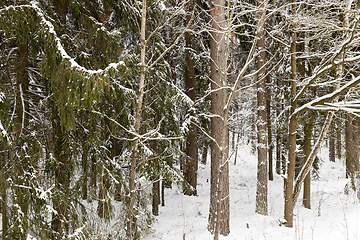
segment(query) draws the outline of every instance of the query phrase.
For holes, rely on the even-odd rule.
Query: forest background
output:
[[[206,163],[209,154],[211,163],[208,229],[215,239],[229,234],[229,160],[236,151],[240,138],[251,142],[258,161],[255,212],[261,215],[268,215],[268,181],[278,174],[284,178],[284,218],[279,224],[293,228],[293,212],[301,191],[304,208],[310,208],[311,170],[316,171],[319,167],[317,155],[326,138],[329,142],[329,159],[344,158],[346,162],[346,177],[350,180],[344,189],[360,196],[359,175],[359,64],[359,2],[355,0],[252,0],[236,1],[214,0],[144,1],[86,0],[3,0],[0,4],[0,187],[1,239],[26,239],[30,236],[40,239],[98,239],[103,233],[104,224],[115,230],[107,233],[108,239],[140,239],[147,233],[154,216],[159,215],[159,204],[165,204],[164,191],[177,183],[185,194],[196,197],[198,162]]]

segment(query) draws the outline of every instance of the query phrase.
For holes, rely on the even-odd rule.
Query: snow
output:
[[[69,62],[71,66],[70,67],[79,71],[85,74],[94,75],[100,74],[107,75],[110,69],[116,69],[121,66],[125,66],[125,64],[122,60],[116,63],[110,63],[107,67],[103,69],[91,70],[84,67],[77,63],[74,58],[70,57],[70,56],[66,51],[63,46],[60,39],[57,35],[55,28],[51,22],[47,18],[45,14],[39,6],[39,2],[32,0],[29,5],[10,6],[5,8],[0,9],[0,13],[8,11],[11,9],[19,9],[21,10],[25,8],[31,8],[35,10],[37,15],[41,20],[41,25],[46,29],[47,33],[51,35],[56,45],[57,50],[60,54],[63,60],[65,60]],[[106,32],[106,29],[102,27],[101,29]],[[111,34],[117,34],[116,31]]]
[[[338,160],[334,163],[329,161],[327,148],[323,148],[319,154],[321,160],[320,175],[319,180],[312,180],[311,193],[311,210],[304,208],[301,203],[302,199],[300,198],[294,210],[294,228],[288,228],[280,225],[280,221],[283,221],[283,207],[284,203],[283,190],[283,178],[274,173],[274,181],[269,181],[268,190],[268,216],[262,216],[255,213],[256,180],[257,158],[251,151],[251,145],[239,146],[237,160],[237,165],[233,165],[234,157],[230,160],[230,233],[228,237],[219,236],[224,240],[287,240],[292,239],[299,240],[313,239],[317,240],[346,239],[360,239],[360,211],[359,202],[354,193],[344,194],[344,188],[348,181],[345,177],[345,160]],[[204,165],[200,164],[198,174],[198,197],[184,196],[181,190],[175,186],[171,189],[166,189],[165,207],[160,207],[160,212],[153,225],[152,233],[145,237],[144,240],[163,239],[169,240],[173,239],[202,240],[214,239],[207,229],[207,225],[209,206],[210,182],[210,164]]]

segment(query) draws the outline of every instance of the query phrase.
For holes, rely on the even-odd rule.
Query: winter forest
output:
[[[60,239],[198,239],[255,239],[347,239],[360,239],[360,40],[360,1],[355,0],[28,0],[1,0],[0,7],[0,238],[25,240]]]

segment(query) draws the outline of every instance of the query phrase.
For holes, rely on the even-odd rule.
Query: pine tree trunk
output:
[[[163,178],[161,181],[161,206],[165,206],[165,181]]]
[[[359,170],[359,130],[358,121],[356,117],[349,113],[347,113],[345,137],[346,141],[346,177],[349,178],[349,176],[353,182]]]
[[[341,122],[337,121],[337,125],[336,138],[336,155],[339,160],[342,158],[342,134],[341,132],[342,128],[340,127],[340,123]]]
[[[159,177],[155,177],[157,178],[154,178],[154,181],[152,189],[152,213],[154,216],[158,216],[159,214],[160,196],[160,181]]]
[[[7,239],[8,223],[8,216],[7,205],[8,201],[7,196],[7,192],[8,186],[7,188],[6,180],[7,176],[5,166],[5,159],[3,155],[1,153],[0,158],[1,156],[0,163],[0,190],[1,198],[0,202],[1,208],[0,208],[2,215],[1,214],[2,220],[2,239]]]
[[[68,217],[68,208],[70,205],[68,198],[69,197],[70,179],[70,175],[72,167],[70,162],[69,149],[66,138],[68,136],[62,131],[60,123],[60,119],[57,108],[55,105],[57,103],[53,103],[53,127],[54,157],[57,162],[54,170],[55,180],[55,186],[57,186],[58,196],[55,196],[53,200],[53,207],[57,214],[53,214],[52,224],[52,228],[57,234],[61,234],[63,232],[68,232],[68,227],[67,223]],[[58,235],[55,239],[59,238],[60,240],[60,235]]]
[[[228,134],[226,122],[227,121],[224,109],[226,102],[226,91],[224,87],[226,86],[226,55],[225,34],[223,30],[225,26],[225,0],[212,0],[210,4],[210,12],[212,19],[212,28],[210,44],[211,66],[211,112],[215,117],[211,117],[211,136],[217,142],[211,141],[211,176],[210,199],[209,224],[209,230],[214,233],[214,239],[217,240],[219,237],[219,233],[225,236],[229,234],[229,178],[227,156],[228,158]]]
[[[203,150],[201,158],[201,163],[205,165],[206,165],[207,161],[208,150],[209,146],[209,143],[206,139],[204,142]]]
[[[191,124],[187,138],[186,145],[186,155],[184,170],[184,177],[187,182],[192,186],[193,190],[185,190],[184,193],[186,195],[197,195],[197,190],[196,192],[197,184],[198,155],[197,138],[197,127],[193,124]],[[187,65],[185,69],[185,81],[186,93],[191,100],[195,101],[195,63],[193,58],[193,54],[191,50],[194,49],[194,40],[192,35],[186,31],[185,36],[186,43],[185,58]],[[194,0],[190,0],[187,4],[186,9],[187,14],[186,17],[186,26],[189,26],[190,31],[193,27],[192,13],[194,6]]]
[[[266,100],[266,86],[265,69],[259,70],[264,67],[265,61],[265,41],[264,28],[258,33],[257,53],[258,53],[256,66],[259,72],[257,75],[257,130],[257,147],[258,157],[257,180],[256,203],[256,212],[262,215],[267,215],[267,187],[268,173],[267,150],[267,131]],[[264,13],[265,15],[265,10],[262,9],[257,11],[257,17],[259,20]],[[263,0],[258,0],[257,4],[260,8],[263,4]]]
[[[237,138],[236,147],[235,152],[234,165],[236,165],[237,161],[238,147],[240,139],[240,133],[238,133]]]
[[[91,158],[91,167],[90,172],[91,170],[90,177],[90,200],[97,199],[96,193],[97,185],[97,180],[98,172],[97,161],[95,153],[93,151]]]
[[[289,130],[289,149],[287,171],[287,178],[283,181],[285,181],[285,206],[284,213],[287,227],[293,227],[293,206],[292,208],[293,200],[293,189],[295,169],[296,157],[296,136],[297,128],[298,116],[293,114],[296,108],[297,102],[294,100],[296,96],[297,76],[296,53],[297,38],[297,34],[294,30],[296,27],[294,22],[292,28],[291,53],[291,91],[290,95],[291,101],[290,115]],[[296,5],[292,5],[292,11],[294,15],[296,12]],[[291,1],[295,4],[295,0]]]
[[[29,76],[27,71],[29,54],[28,41],[27,39],[17,41],[18,50],[17,54],[18,58],[18,63],[16,71],[16,103],[15,110],[16,114],[14,119],[15,123],[15,150],[14,160],[17,161],[13,163],[15,172],[15,184],[18,186],[28,186],[29,182],[26,173],[29,169],[32,159],[26,158],[22,150],[22,139],[29,133],[25,132],[29,122],[28,114],[29,110],[29,105],[27,99],[29,84]],[[23,213],[20,217],[22,221],[15,221],[15,226],[13,226],[14,231],[11,233],[15,234],[11,237],[22,240],[22,239],[26,239],[28,228],[28,223],[29,195],[29,190],[25,187],[15,187],[14,191],[15,199],[15,203],[19,206],[22,213]],[[22,224],[19,226],[16,224]]]
[[[329,157],[330,161],[335,162],[335,142],[334,133],[334,129],[331,129],[329,136]]]
[[[312,126],[312,121],[305,123],[304,128],[305,135],[304,138],[304,149],[305,161],[310,156],[311,148],[311,144]],[[306,176],[304,182],[303,202],[304,207],[310,209],[311,209],[311,200],[310,202],[311,193],[310,189],[311,185],[311,178],[310,171]]]
[[[66,16],[69,4],[69,0],[53,0],[54,8],[54,9],[58,14],[60,22],[60,24],[65,25],[66,23]]]
[[[82,149],[83,149],[82,154],[82,161],[81,159],[83,175],[82,176],[82,187],[81,185],[82,191],[82,199],[85,200],[87,199],[88,195],[88,155],[89,147],[88,145],[84,140],[82,144],[83,144]]]
[[[276,173],[280,176],[282,167],[281,169],[282,156],[281,149],[282,143],[281,138],[282,140],[282,135],[281,126],[277,126],[276,131]],[[277,99],[276,108],[276,117],[279,117],[280,115],[281,109],[280,109],[282,104],[281,103],[281,99]],[[279,79],[276,80],[276,85],[277,89],[281,89],[281,80]]]
[[[268,141],[267,139],[268,144],[268,148],[269,170],[269,180],[272,181],[273,179],[273,147],[274,145],[272,141],[272,132],[271,105],[271,89],[270,84],[271,86],[271,82],[270,78],[269,78],[266,95],[266,99],[267,121],[267,133]]]

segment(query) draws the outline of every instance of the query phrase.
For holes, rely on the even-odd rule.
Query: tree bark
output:
[[[154,181],[152,189],[152,195],[153,193],[152,200],[152,212],[154,216],[158,216],[159,214],[160,196],[160,181],[159,177],[155,177],[157,178],[154,178]]]
[[[276,129],[276,173],[279,175],[283,173],[281,173],[282,167],[281,169],[282,158],[282,154],[281,150],[282,146],[282,142],[281,139],[283,138],[283,134],[281,130],[283,128],[280,126],[279,125]],[[276,116],[279,117],[280,115],[282,103],[281,104],[282,99],[277,99],[276,108]],[[281,80],[279,79],[276,80],[276,85],[277,89],[281,89]]]
[[[311,120],[310,121],[305,123],[304,128],[305,135],[304,138],[304,151],[305,159],[308,159],[309,155],[310,157],[311,149],[311,144],[312,128],[313,124]],[[306,176],[304,182],[303,202],[304,207],[310,209],[311,209],[311,203],[310,199],[311,195],[311,178],[310,171]]]
[[[191,185],[193,189],[184,190],[184,194],[189,195],[197,195],[197,180],[198,158],[197,135],[197,128],[195,124],[191,124],[189,130],[186,143],[186,155],[184,170],[184,177],[187,182]],[[194,49],[194,40],[192,35],[186,31],[185,36],[186,43],[185,58],[187,65],[185,69],[185,83],[186,93],[191,100],[195,101],[195,64],[193,56],[192,49]],[[186,17],[186,25],[191,31],[193,28],[192,12],[194,7],[194,0],[190,0],[187,4],[186,9],[187,14]]]
[[[146,41],[145,37],[146,27],[146,19],[147,1],[143,0],[142,11],[140,35],[141,45],[140,68],[141,68],[140,72],[139,93],[137,100],[137,105],[135,119],[135,123],[134,130],[135,134],[139,135],[140,131],[141,118],[142,106],[144,96],[145,82],[145,67]],[[128,216],[127,231],[127,239],[132,240],[136,234],[136,220],[133,212],[134,208],[135,194],[135,180],[136,174],[137,158],[139,142],[139,138],[136,138],[133,144],[130,170],[129,185],[130,195],[127,218]]]
[[[291,101],[290,115],[289,130],[289,152],[288,156],[287,177],[285,180],[285,204],[284,213],[287,227],[293,227],[293,209],[292,205],[293,201],[293,187],[295,170],[296,156],[296,137],[298,118],[297,114],[293,114],[295,110],[297,105],[296,96],[297,76],[296,53],[297,37],[297,33],[295,32],[296,24],[292,22],[292,29],[291,54],[291,91],[290,95]],[[294,4],[292,7],[292,11],[295,16],[296,10],[296,5]],[[295,0],[291,2],[295,3]]]
[[[161,181],[161,206],[165,206],[165,181],[163,178]]]
[[[340,125],[341,125],[340,121],[338,120],[337,121],[336,139],[336,155],[339,160],[342,158],[342,135],[341,131],[342,129]]]
[[[266,98],[266,106],[267,114],[266,112],[267,118],[267,135],[268,141],[267,139],[268,145],[268,149],[269,175],[269,180],[272,181],[273,179],[273,153],[274,145],[272,141],[272,129],[271,106],[271,86],[270,88],[271,82],[269,78],[267,89]]]
[[[348,178],[350,177],[352,181],[353,182],[359,170],[359,130],[358,121],[357,117],[356,117],[349,113],[347,113],[345,137],[346,141],[346,177]]]
[[[263,28],[258,32],[257,53],[258,53],[256,66],[258,71],[257,78],[257,145],[258,158],[257,177],[256,205],[256,213],[263,215],[268,215],[267,204],[267,187],[268,173],[267,150],[267,128],[266,105],[266,87],[265,68],[263,68],[265,63],[265,39],[264,30]],[[257,12],[257,17],[260,21],[262,15],[265,14],[265,9],[263,9],[263,0],[258,0],[257,4],[260,9]]]
[[[69,148],[66,137],[68,136],[63,131],[60,122],[60,118],[58,112],[55,101],[53,104],[53,114],[52,121],[53,127],[54,156],[57,162],[54,170],[55,180],[55,184],[58,188],[58,196],[55,196],[53,202],[53,207],[57,214],[53,214],[52,225],[52,229],[58,234],[68,231],[68,207],[70,206],[69,201],[70,176],[72,167],[71,162],[70,164]],[[60,235],[54,237],[54,239],[60,239]]]
[[[335,138],[334,129],[332,128],[329,133],[329,157],[330,161],[335,162]]]
[[[224,109],[226,102],[226,51],[225,34],[223,30],[226,26],[225,17],[225,0],[212,0],[210,4],[210,14],[212,18],[212,28],[210,44],[211,66],[211,112],[213,116],[211,119],[211,137],[215,140],[211,142],[211,179],[210,200],[209,223],[209,230],[214,233],[214,239],[217,240],[219,237],[219,233],[225,236],[229,234],[229,193],[228,156],[228,134],[226,122],[227,122]]]
[[[5,158],[1,152],[0,154],[0,158],[1,156],[0,163],[0,187],[1,201],[0,201],[2,217],[2,235],[1,235],[3,239],[7,239],[8,223],[8,214],[7,205],[8,201],[7,196],[7,187],[6,180],[7,176],[5,166]]]
[[[202,154],[201,159],[201,163],[205,165],[206,165],[207,161],[208,149],[210,144],[209,144],[208,140],[205,140],[204,143]]]
[[[29,169],[31,163],[31,159],[26,157],[22,148],[23,140],[27,134],[27,129],[29,122],[28,112],[29,112],[28,96],[29,80],[28,70],[27,69],[29,65],[28,61],[29,53],[28,38],[22,40],[20,39],[17,40],[17,56],[18,64],[16,68],[16,100],[14,124],[15,126],[15,143],[12,149],[15,153],[13,158],[16,162],[12,162],[15,172],[14,178],[16,187],[14,188],[15,202],[20,208],[23,214],[20,216],[21,220],[15,222],[14,230],[12,233],[13,237],[21,240],[26,238],[28,227],[29,194],[29,190],[25,187],[18,187],[21,186],[28,186],[29,184],[27,175],[25,174]],[[21,223],[21,226],[16,225]]]

